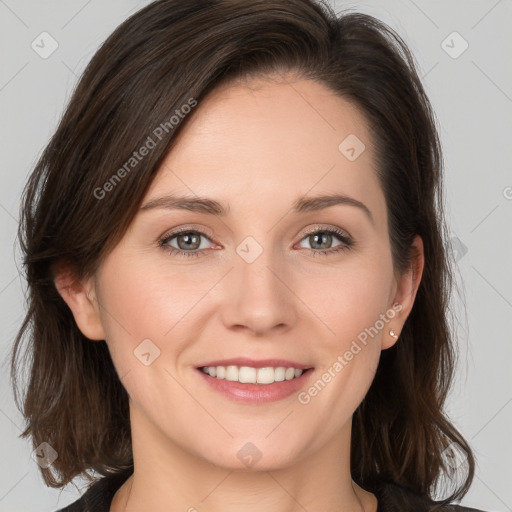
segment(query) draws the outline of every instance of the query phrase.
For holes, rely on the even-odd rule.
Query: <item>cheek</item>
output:
[[[175,399],[179,398],[179,388],[172,388],[173,381],[168,372],[173,373],[174,363],[183,349],[185,338],[181,336],[184,323],[182,319],[188,319],[187,314],[205,291],[206,286],[193,279],[186,279],[184,275],[171,274],[169,268],[154,263],[146,264],[125,258],[112,258],[104,262],[99,281],[98,299],[100,303],[101,318],[106,335],[108,347],[115,367],[120,379],[133,402],[144,405],[148,410],[160,410],[162,405],[154,402],[158,400],[158,393],[154,390],[165,390],[174,389]]]
[[[331,354],[329,366],[336,366],[329,372],[335,374],[337,383],[333,387],[339,391],[339,396],[345,397],[346,404],[332,396],[333,411],[343,409],[347,406],[352,412],[363,399],[373,380],[381,353],[381,339],[386,336],[395,315],[395,310],[389,307],[389,299],[394,277],[391,256],[384,245],[381,250],[375,251],[370,257],[358,260],[342,277],[343,281],[338,284],[338,291],[332,295],[339,298],[330,311],[333,325],[337,334],[335,350]]]
[[[103,319],[112,335],[122,329],[136,339],[150,337],[162,338],[188,313],[208,289],[209,280],[201,279],[191,268],[173,269],[168,265],[153,261],[146,262],[142,257],[139,262],[128,259],[120,263],[114,259],[104,265],[101,277],[101,297],[107,307]]]
[[[325,268],[302,280],[301,297],[307,297],[306,304],[316,315],[308,315],[313,324],[307,327],[315,340],[315,351],[318,358],[322,363],[312,387],[306,390],[300,401],[301,404],[315,403],[311,406],[330,411],[337,418],[347,418],[361,402],[368,390],[374,377],[381,351],[381,340],[390,325],[381,319],[391,320],[391,315],[386,316],[389,295],[393,277],[391,261],[382,257],[356,257],[348,259],[333,272],[333,267]]]
[[[326,335],[322,337],[329,347],[342,350],[361,333],[374,326],[379,319],[381,314],[385,314],[393,278],[391,265],[383,258],[380,262],[375,258],[363,258],[356,256],[336,267],[328,267],[316,270],[314,274],[310,274],[301,278],[298,293],[305,305],[316,315],[307,315],[318,325],[312,326],[313,332],[321,330]],[[382,329],[380,321],[378,325]]]
[[[150,353],[158,355],[151,367],[162,366],[164,361],[168,363],[180,355],[186,340],[186,333],[190,333],[199,326],[194,324],[194,320],[201,310],[206,293],[222,275],[221,269],[200,272],[193,270],[191,266],[173,267],[165,259],[161,261],[115,257],[111,257],[104,262],[99,279],[100,287],[98,291],[101,318],[112,357],[120,375],[132,370],[140,371],[140,362],[136,359],[138,352],[147,347]]]

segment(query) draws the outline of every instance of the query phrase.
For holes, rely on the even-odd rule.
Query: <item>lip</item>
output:
[[[289,360],[279,359],[273,359],[255,360],[248,358],[238,357],[225,360],[218,360],[204,363],[196,367],[199,368],[214,366],[239,366],[237,367],[245,366],[254,368],[277,367],[285,367],[287,368],[292,367],[296,369],[300,369],[304,370],[311,369],[314,367]]]
[[[257,405],[282,400],[298,392],[302,388],[306,386],[314,372],[312,368],[305,370],[300,377],[271,384],[255,384],[241,383],[237,381],[231,381],[224,379],[218,379],[203,372],[200,367],[196,369],[202,379],[214,390],[230,400],[234,402]],[[267,363],[257,367],[273,366]],[[203,366],[215,366],[215,364],[211,364]],[[217,366],[224,366],[224,364],[217,364]],[[250,366],[243,364],[239,366]],[[294,367],[291,363],[289,367]]]

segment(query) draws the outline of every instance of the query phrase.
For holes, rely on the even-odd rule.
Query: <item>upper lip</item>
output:
[[[229,359],[212,361],[199,365],[198,368],[217,366],[236,366],[240,367],[244,366],[256,368],[273,367],[284,367],[288,368],[291,367],[304,370],[312,368],[312,366],[306,364],[302,364],[294,361],[282,359],[271,359],[255,360],[248,358],[238,357]]]

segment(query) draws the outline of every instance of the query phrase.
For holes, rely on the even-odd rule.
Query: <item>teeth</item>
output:
[[[225,379],[231,381],[236,381],[241,383],[264,384],[271,384],[275,382],[280,382],[286,380],[290,380],[302,376],[303,369],[296,369],[292,367],[275,367],[255,368],[244,366],[240,367],[231,365],[229,366],[221,366],[203,367],[202,371],[211,376],[220,379]]]

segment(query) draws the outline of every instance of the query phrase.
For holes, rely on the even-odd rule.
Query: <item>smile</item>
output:
[[[203,367],[202,371],[212,377],[219,379],[224,379],[235,382],[266,385],[278,382],[288,381],[301,376],[304,370],[291,367],[274,367],[256,368],[245,366],[240,367],[233,365],[227,366],[217,366]]]
[[[197,373],[210,388],[229,400],[241,403],[254,404],[259,404],[282,400],[298,392],[305,387],[313,372],[313,368],[303,369],[297,369],[293,367],[269,367],[259,368],[229,365],[230,366],[213,366],[196,368]]]

